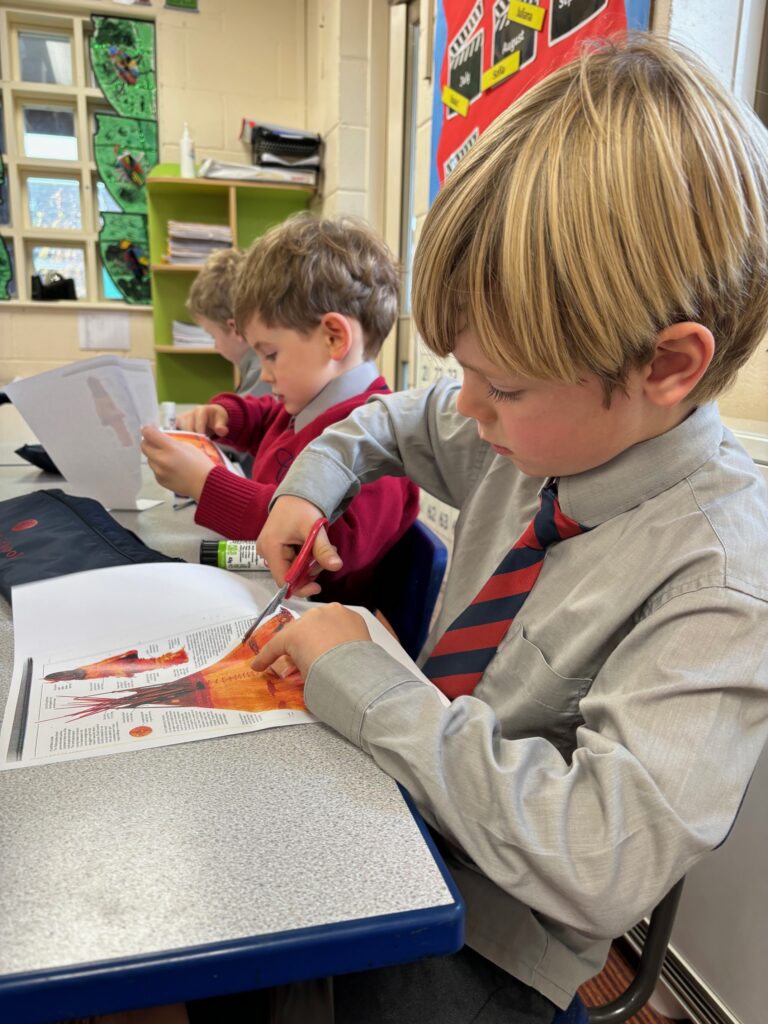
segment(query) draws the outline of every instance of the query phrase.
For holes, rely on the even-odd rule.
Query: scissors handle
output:
[[[312,556],[312,551],[317,535],[322,528],[328,525],[328,520],[324,517],[319,517],[314,523],[301,549],[291,565],[285,576],[285,583],[288,587],[286,596],[289,597],[296,591],[312,580],[312,571],[316,568],[318,563]]]

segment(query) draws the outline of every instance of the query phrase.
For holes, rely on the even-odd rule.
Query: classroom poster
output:
[[[435,28],[430,196],[432,201],[444,179],[467,153],[490,123],[527,89],[576,56],[585,39],[603,37],[632,28],[646,28],[649,22],[650,0],[534,0],[530,3],[505,0],[437,0]]]

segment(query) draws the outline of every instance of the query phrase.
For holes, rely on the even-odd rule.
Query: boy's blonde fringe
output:
[[[243,260],[243,254],[236,249],[225,249],[213,253],[197,274],[188,294],[186,306],[195,317],[205,317],[224,328],[234,314],[234,295],[238,272]]]
[[[697,402],[720,394],[765,335],[768,324],[768,149],[765,130],[753,113],[740,105],[696,58],[681,48],[643,34],[593,48],[534,87],[496,121],[445,182],[425,222],[414,264],[413,314],[426,345],[441,356],[451,352],[457,330],[467,323],[475,329],[486,357],[513,375],[576,382],[585,369],[602,378],[607,395],[623,383],[629,370],[650,360],[657,331],[670,323],[691,320],[705,324],[715,335],[716,353],[710,368],[690,397]]]

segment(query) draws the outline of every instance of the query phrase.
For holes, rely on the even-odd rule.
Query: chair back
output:
[[[660,976],[684,882],[684,876],[669,891],[650,914],[649,923],[635,978],[624,992],[610,1003],[588,1009],[589,1024],[623,1024],[640,1011],[652,994]]]
[[[447,547],[424,523],[416,520],[383,558],[376,569],[374,591],[378,608],[394,629],[400,643],[409,655],[415,659],[426,641],[431,619],[447,564]]]

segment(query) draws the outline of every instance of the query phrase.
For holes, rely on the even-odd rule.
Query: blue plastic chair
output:
[[[417,519],[378,564],[375,577],[376,606],[393,628],[401,645],[414,660],[426,642],[431,618],[437,599],[447,563],[447,549],[443,542],[425,525]]]

